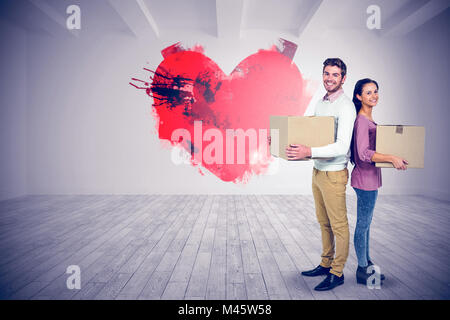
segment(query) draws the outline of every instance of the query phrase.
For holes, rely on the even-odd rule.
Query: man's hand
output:
[[[299,160],[311,157],[311,148],[303,145],[297,144],[292,144],[286,147],[286,154],[288,158],[288,160]]]

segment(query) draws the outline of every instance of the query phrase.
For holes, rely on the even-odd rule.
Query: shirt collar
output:
[[[343,88],[340,88],[339,90],[329,95],[328,96],[328,92],[323,98],[323,101],[330,101],[330,103],[333,103],[335,101],[344,93]]]

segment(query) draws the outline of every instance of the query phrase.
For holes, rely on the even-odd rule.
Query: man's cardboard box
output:
[[[389,154],[400,157],[407,160],[409,164],[406,166],[409,168],[424,168],[425,133],[425,128],[420,126],[387,125],[377,125],[376,146],[376,152],[385,154]],[[376,167],[389,168],[393,168],[392,163],[376,163]]]
[[[334,117],[298,116],[270,116],[271,142],[271,154],[275,156],[288,160],[286,155],[285,148],[291,144],[300,144],[312,147],[319,147],[334,143],[335,139]]]

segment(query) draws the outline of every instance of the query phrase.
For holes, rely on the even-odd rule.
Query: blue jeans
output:
[[[354,236],[354,245],[357,257],[359,267],[368,267],[368,260],[371,260],[369,254],[369,242],[370,226],[376,201],[377,200],[378,190],[371,191],[367,191],[356,188],[352,188],[355,190],[357,197],[357,221]]]

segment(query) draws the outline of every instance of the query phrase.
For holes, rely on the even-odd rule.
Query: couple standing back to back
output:
[[[369,79],[363,79],[358,81],[355,87],[352,101],[344,93],[342,86],[346,80],[347,67],[340,58],[329,58],[323,64],[323,83],[327,93],[317,104],[315,110],[314,116],[333,116],[335,120],[335,143],[326,146],[313,148],[297,144],[288,146],[285,150],[289,160],[298,160],[308,158],[314,159],[314,167],[312,177],[312,188],[315,204],[316,215],[321,229],[322,249],[321,262],[317,267],[311,270],[302,272],[302,275],[312,277],[326,275],[325,279],[317,285],[314,289],[318,291],[330,290],[344,283],[344,268],[349,252],[349,230],[346,205],[346,187],[349,176],[347,165],[350,159],[354,165],[351,180],[351,185],[357,194],[357,222],[354,237],[355,250],[358,260],[358,266],[356,277],[358,283],[366,284],[369,276],[366,269],[373,264],[369,255],[369,231],[379,187],[381,187],[381,169],[374,166],[376,162],[391,162],[396,169],[406,170],[407,161],[398,157],[375,152],[376,123],[372,120],[372,108],[378,103],[378,85],[376,81]],[[384,275],[379,276],[384,280]]]

